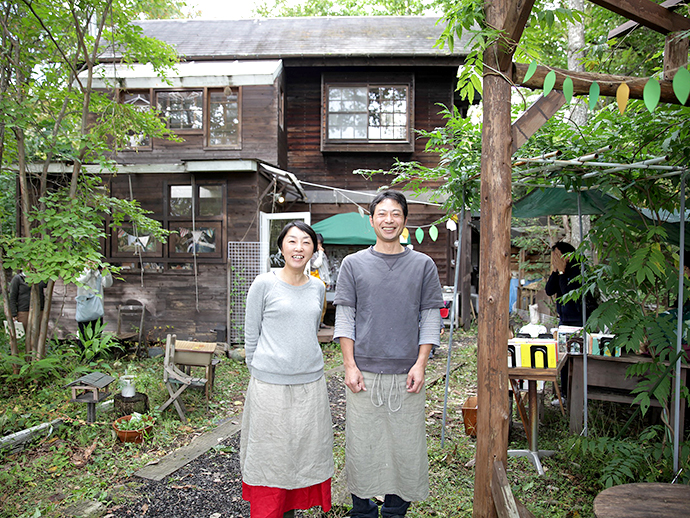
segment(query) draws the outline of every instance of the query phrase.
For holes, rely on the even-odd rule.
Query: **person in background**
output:
[[[324,249],[324,239],[321,233],[316,234],[318,243],[316,252],[314,254],[310,262],[310,267],[311,275],[320,279],[325,285],[327,290],[331,287],[330,269],[327,256]],[[325,327],[324,323],[324,319],[327,307],[327,301],[324,293],[323,304],[320,325],[321,328]]]
[[[425,370],[432,346],[440,344],[440,309],[443,305],[442,291],[436,266],[430,257],[405,247],[399,241],[405,227],[408,213],[407,200],[401,192],[386,190],[376,196],[370,205],[370,221],[377,238],[376,245],[346,257],[341,265],[334,303],[336,307],[335,339],[339,340],[344,360],[346,390],[346,455],[345,470],[353,504],[350,516],[354,518],[376,518],[379,510],[372,497],[385,494],[380,516],[389,518],[405,516],[412,500],[424,500],[429,494],[429,481],[425,418]]]
[[[246,362],[251,375],[247,390],[242,422],[240,446],[240,463],[242,475],[243,499],[249,501],[252,518],[286,518],[294,516],[294,510],[321,506],[324,513],[331,509],[331,481],[334,471],[332,422],[322,352],[317,336],[325,287],[323,282],[304,273],[316,248],[317,237],[312,227],[299,220],[287,224],[278,236],[277,243],[285,260],[285,267],[258,276],[249,289],[246,302],[245,333]]]
[[[102,325],[102,319],[104,315],[104,288],[108,288],[112,286],[113,280],[111,273],[99,266],[97,267],[90,266],[86,268],[82,274],[77,278],[78,285],[77,289],[76,306],[76,318],[79,330],[79,340],[82,347],[89,336],[93,337],[94,332]]]
[[[575,253],[575,248],[569,243],[559,241],[552,246],[551,262],[552,270],[545,287],[546,295],[555,296],[556,308],[559,319],[559,325],[583,327],[584,323],[581,298],[570,300],[564,303],[561,298],[568,293],[581,287],[581,283],[574,279],[580,275],[580,263],[572,258],[566,259],[565,255]],[[568,368],[566,363],[561,370],[561,394],[563,398],[567,397]],[[586,298],[586,310],[588,316],[596,307],[596,302],[589,294]],[[559,405],[558,399],[551,404]]]
[[[9,295],[10,312],[14,320],[19,322],[23,325],[25,332],[28,328],[28,323],[31,298],[31,286],[27,284],[24,272],[21,271],[13,277],[10,284]],[[44,308],[44,290],[46,283],[42,281],[39,285],[40,303],[39,307],[42,312]]]

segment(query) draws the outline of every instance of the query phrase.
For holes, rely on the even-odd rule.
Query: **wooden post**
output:
[[[484,102],[481,167],[481,217],[478,338],[478,408],[476,462],[473,517],[497,517],[491,491],[492,472],[494,461],[507,462],[508,424],[509,424],[507,355],[510,263],[511,173],[511,143],[510,85],[503,74],[509,74],[507,70],[497,73],[501,51],[496,44],[484,52],[483,98]],[[487,26],[502,27],[509,7],[513,3],[509,0],[497,0],[485,3]]]

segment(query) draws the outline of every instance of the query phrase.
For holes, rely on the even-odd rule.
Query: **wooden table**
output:
[[[561,360],[556,368],[542,368],[516,367],[508,369],[509,378],[512,385],[518,411],[524,426],[529,446],[528,450],[508,450],[508,455],[512,457],[528,457],[535,467],[539,475],[543,475],[544,471],[540,461],[540,457],[551,456],[555,452],[551,450],[538,450],[538,427],[539,423],[537,381],[549,381],[557,384],[560,371],[565,362]],[[526,412],[520,396],[520,392],[517,380],[528,380],[528,394],[529,416]]]
[[[679,484],[649,483],[633,483],[614,486],[605,490],[598,494],[594,501],[594,513],[597,518],[648,518],[652,517],[675,518],[690,516],[690,486]]]
[[[635,398],[629,392],[636,387],[641,377],[626,378],[626,372],[629,366],[636,363],[653,361],[650,357],[638,355],[626,355],[619,357],[602,356],[588,354],[587,358],[588,392],[588,400],[610,401],[631,404]],[[571,354],[569,358],[569,380],[568,403],[570,415],[570,433],[579,434],[583,428],[584,401],[583,366],[583,356]],[[685,403],[683,399],[680,406],[680,433],[682,438],[684,430]],[[688,365],[683,363],[681,370],[681,383],[686,384]],[[652,406],[661,406],[653,397],[651,401]]]

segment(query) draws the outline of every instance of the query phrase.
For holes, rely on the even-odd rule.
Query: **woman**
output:
[[[278,237],[277,244],[285,260],[283,269],[259,275],[252,284],[246,300],[245,339],[246,360],[251,376],[247,392],[242,423],[240,460],[243,479],[243,498],[251,503],[251,518],[281,518],[294,516],[293,510],[321,506],[325,513],[331,508],[331,478],[334,472],[332,450],[333,443],[332,426],[322,353],[317,337],[325,287],[323,283],[307,274],[309,262],[315,250],[316,235],[310,226],[301,221],[293,221],[285,226]]]

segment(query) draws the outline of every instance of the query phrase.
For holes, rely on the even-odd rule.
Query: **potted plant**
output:
[[[135,413],[118,418],[113,423],[113,428],[121,442],[131,442],[139,444],[143,442],[144,438],[150,436],[152,432],[155,420],[151,415]]]

